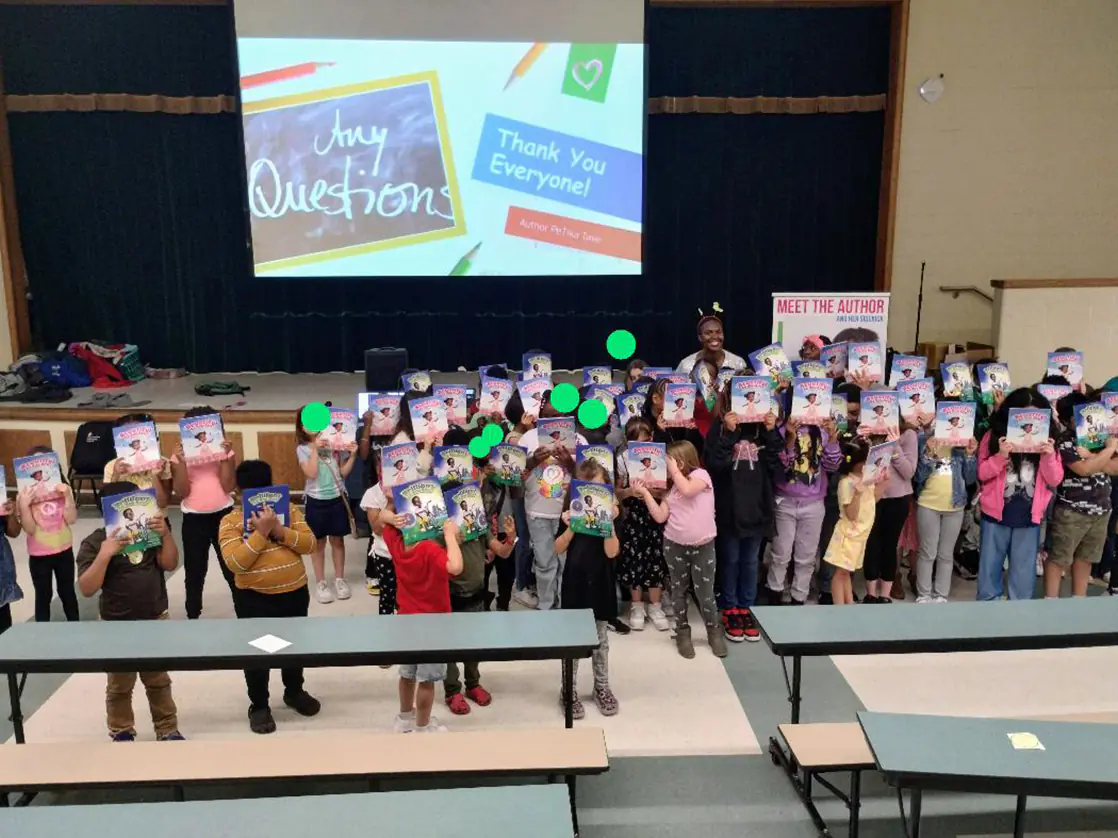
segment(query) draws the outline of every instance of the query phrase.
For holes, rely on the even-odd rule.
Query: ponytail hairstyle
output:
[[[858,465],[862,464],[867,460],[869,451],[869,444],[862,438],[855,436],[841,442],[842,460],[839,467],[839,472],[842,476],[851,474]]]

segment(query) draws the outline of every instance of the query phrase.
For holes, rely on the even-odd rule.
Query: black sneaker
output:
[[[276,731],[276,725],[269,707],[257,708],[250,707],[248,714],[251,732],[258,734],[270,734]]]
[[[833,597],[831,593],[827,592],[819,593],[818,604],[823,605],[833,605]]]
[[[871,595],[866,594],[862,601],[865,604],[876,604],[882,601],[878,597]]]
[[[321,706],[320,702],[304,690],[298,692],[284,695],[284,703],[300,715],[307,717],[315,716],[320,712]]]
[[[629,634],[631,630],[629,626],[616,617],[608,622],[608,628],[620,635],[625,635]]]

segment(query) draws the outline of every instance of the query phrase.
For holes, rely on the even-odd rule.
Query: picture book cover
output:
[[[845,394],[833,393],[831,397],[831,416],[832,420],[835,424],[836,430],[840,433],[846,433],[849,429],[848,397]]]
[[[450,482],[466,483],[474,480],[476,476],[474,466],[473,458],[467,446],[451,445],[453,446],[434,446],[433,451],[433,474],[442,486]]]
[[[452,489],[444,491],[443,496],[446,509],[450,518],[458,527],[465,543],[488,535],[489,527],[480,487],[476,482],[469,482]]]
[[[981,400],[987,406],[992,406],[996,399],[1002,398],[1011,390],[1011,380],[1008,365],[1002,363],[978,364],[976,370]]]
[[[569,526],[575,533],[607,538],[613,534],[614,491],[611,486],[589,481],[571,480],[570,488]]]
[[[405,545],[410,546],[425,540],[438,537],[442,532],[442,528],[448,517],[447,510],[441,487],[435,478],[423,478],[392,487],[392,492],[396,514],[404,516],[405,520],[400,530]]]
[[[1079,385],[1083,379],[1083,353],[1078,351],[1068,351],[1066,352],[1049,352],[1047,356],[1047,370],[1046,375],[1059,375],[1067,379],[1068,383],[1074,387]]]
[[[1022,453],[1037,453],[1042,450],[1050,437],[1052,412],[1048,409],[1038,408],[1009,408],[1008,413],[1006,440],[1013,445],[1016,451]]]
[[[590,385],[587,389],[587,393],[586,398],[601,402],[606,408],[607,414],[611,415],[615,413],[616,409],[616,401],[617,395],[613,391],[613,387],[601,385]]]
[[[248,537],[250,533],[248,526],[254,513],[262,511],[266,508],[272,510],[276,515],[278,522],[285,527],[290,525],[290,493],[288,485],[280,485],[246,490],[242,493],[242,506],[244,525],[244,538]]]
[[[143,422],[113,429],[113,437],[116,457],[129,466],[132,471],[149,471],[158,469],[161,457],[156,429],[153,422]]]
[[[749,360],[752,368],[757,375],[766,375],[774,381],[789,381],[792,375],[790,362],[782,345],[777,342],[749,354]]]
[[[621,395],[624,391],[624,385],[617,383],[609,383],[601,385],[595,385],[595,389],[605,391],[611,394],[615,399]]]
[[[730,383],[737,374],[737,370],[732,367],[722,367],[719,371],[716,385],[719,392],[730,386]]]
[[[426,371],[413,371],[402,374],[401,379],[401,387],[405,393],[423,393],[429,391],[432,385],[430,373]]]
[[[671,384],[685,384],[692,383],[691,375],[675,372],[660,377]]]
[[[495,470],[493,479],[496,484],[508,486],[521,486],[523,482],[523,474],[527,464],[527,452],[525,448],[507,443],[502,443],[493,447],[490,460]]]
[[[902,382],[921,379],[926,377],[927,359],[923,356],[894,354],[891,363],[889,381],[889,386],[895,388]]]
[[[402,392],[371,392],[358,394],[358,415],[363,420],[367,412],[372,414],[371,436],[378,437],[395,435],[399,421]]]
[[[827,376],[833,378],[843,378],[846,373],[848,362],[848,343],[843,342],[824,346],[820,354],[820,360],[824,364]]]
[[[670,367],[646,367],[642,376],[654,380],[667,377],[675,372],[674,368]]]
[[[544,378],[536,378],[517,382],[517,389],[520,395],[525,414],[538,419],[544,396],[552,387],[550,379]]]
[[[623,427],[632,418],[641,416],[647,396],[639,392],[633,391],[624,394],[619,398],[617,405],[620,423]]]
[[[848,343],[847,377],[852,378],[856,376],[866,376],[871,382],[884,382],[883,357],[880,342],[869,342],[867,343]]]
[[[478,412],[485,415],[499,414],[503,416],[507,405],[513,393],[513,382],[507,379],[491,378],[483,376],[480,383],[480,391],[478,399]]]
[[[0,498],[6,501],[8,493],[7,474],[4,466],[0,464]]]
[[[226,454],[222,444],[224,440],[222,420],[219,414],[208,415],[185,418],[179,421],[180,436],[185,460],[188,464],[203,464],[225,459]]]
[[[864,465],[862,478],[864,483],[872,485],[883,481],[888,478],[890,464],[897,449],[897,444],[894,440],[877,445],[872,446],[868,453],[867,459]]]
[[[1054,409],[1059,400],[1074,391],[1074,388],[1068,385],[1046,384],[1041,383],[1036,385],[1038,394],[1045,398]]]
[[[689,427],[693,425],[697,385],[690,383],[668,383],[665,389],[662,419],[665,427]]]
[[[1089,403],[1074,406],[1074,413],[1075,428],[1078,445],[1093,451],[1100,450],[1105,444],[1109,436],[1109,417],[1107,412],[1100,403]]]
[[[626,470],[630,481],[639,480],[650,489],[662,489],[667,487],[666,444],[650,442],[629,442],[626,448]]]
[[[968,401],[975,401],[975,395],[971,365],[963,360],[941,364],[941,375],[943,383],[943,393],[945,397],[958,398]]]
[[[717,393],[718,381],[717,373],[712,373],[710,368],[705,364],[697,364],[691,369],[690,380],[696,385],[697,391],[696,399],[702,399],[705,403],[712,404],[714,398]]]
[[[552,372],[552,361],[550,353],[538,352],[531,352],[523,354],[522,373],[523,380],[542,379],[550,380]]]
[[[553,417],[538,419],[537,428],[539,445],[561,445],[574,452],[576,445],[576,429],[574,417]]]
[[[597,365],[583,367],[583,386],[612,384],[613,372],[612,367],[608,365]]]
[[[861,392],[860,403],[860,421],[859,428],[872,435],[887,435],[891,433],[899,433],[899,402],[898,395],[895,391],[873,390],[865,390]]]
[[[900,381],[896,388],[898,396],[900,416],[911,424],[924,424],[924,420],[935,412],[935,389],[934,380],[930,378]]]
[[[433,396],[415,398],[409,399],[409,407],[413,428],[414,438],[417,443],[432,443],[449,429],[445,408],[441,400]]]
[[[791,417],[806,425],[821,425],[830,418],[833,381],[828,378],[817,379],[811,378],[795,378],[793,382],[793,392],[791,408]]]
[[[464,426],[468,418],[468,389],[465,385],[447,384],[433,385],[432,396],[440,400],[443,404],[447,419],[448,425]]]
[[[771,412],[772,380],[765,376],[748,376],[731,378],[731,410],[741,422],[752,423],[763,422],[766,415]]]
[[[336,408],[330,408],[330,424],[323,432],[329,448],[333,450],[344,450],[349,446],[356,443],[357,421],[357,414],[353,411]]]
[[[418,446],[413,442],[408,441],[392,445],[388,445],[381,449],[381,487],[385,489],[419,479],[418,468]]]
[[[638,393],[643,396],[647,396],[653,384],[652,380],[642,377],[642,379],[634,383],[632,390],[632,392]]]
[[[133,564],[140,564],[145,550],[160,546],[162,537],[151,528],[151,520],[159,514],[154,488],[105,497],[101,499],[106,533],[121,541],[123,545],[122,551]]]
[[[972,402],[941,401],[937,404],[934,437],[938,440],[949,444],[954,447],[966,446],[974,437],[974,428],[977,406]]]
[[[1112,436],[1118,433],[1118,392],[1104,392],[1100,394],[1100,401],[1107,415],[1108,425],[1107,423],[1108,431]]]
[[[811,360],[803,361],[796,360],[791,363],[793,377],[797,378],[820,379],[828,377],[827,368],[823,362]]]
[[[13,459],[13,464],[17,490],[21,491],[27,488],[38,487],[45,487],[52,490],[61,483],[61,473],[58,457],[55,452],[51,451]]]
[[[586,460],[593,460],[597,462],[605,469],[611,480],[614,480],[614,450],[608,445],[600,444],[589,445],[576,447],[576,465]]]

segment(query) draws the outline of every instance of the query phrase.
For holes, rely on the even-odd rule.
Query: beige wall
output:
[[[927,261],[921,340],[988,340],[991,336],[992,306],[972,294],[955,299],[937,290],[940,285],[976,285],[985,289],[993,278],[1118,277],[1118,0],[911,0],[893,269],[890,338],[895,347],[909,347],[913,341],[920,262]],[[938,103],[926,104],[917,93],[922,80],[943,72],[947,91]]]

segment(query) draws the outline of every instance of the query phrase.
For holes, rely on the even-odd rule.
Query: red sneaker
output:
[[[742,642],[744,639],[740,617],[740,610],[736,609],[725,609],[722,614],[723,631],[727,639],[733,642]]]
[[[465,690],[465,696],[478,705],[484,707],[490,705],[492,700],[491,694],[479,684],[478,686]]]
[[[452,714],[457,715],[466,715],[470,713],[471,709],[464,696],[460,693],[456,693],[446,699],[446,703]]]
[[[745,641],[755,642],[760,640],[760,634],[750,609],[741,609],[738,611],[739,623],[742,629],[743,634]]]

